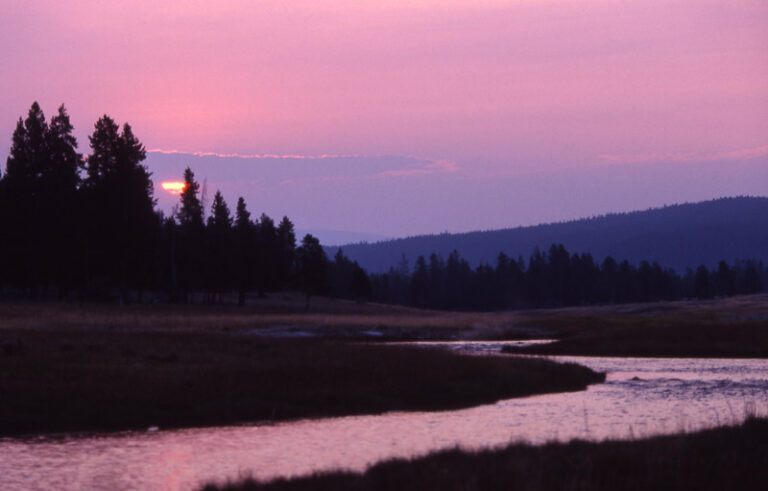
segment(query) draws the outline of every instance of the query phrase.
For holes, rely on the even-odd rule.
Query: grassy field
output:
[[[394,340],[422,340],[558,338],[559,344],[535,348],[552,353],[629,355],[667,350],[669,354],[713,356],[751,356],[761,356],[768,344],[768,295],[754,295],[708,301],[668,302],[485,313],[443,312],[384,305],[318,298],[313,301],[312,312],[303,312],[304,297],[296,294],[275,294],[266,299],[252,298],[244,309],[231,305],[175,305],[171,304],[118,306],[104,304],[0,303],[0,346],[8,340],[7,330],[42,329],[156,331],[257,332],[282,327],[305,331],[318,336],[342,339]]]
[[[128,330],[135,332],[144,330],[201,331],[252,331],[280,326],[286,326],[310,330],[324,337],[371,339],[370,331],[378,331],[374,339],[389,340],[428,339],[506,339],[537,337],[550,333],[516,323],[517,313],[461,313],[433,311],[386,305],[320,298],[313,299],[311,312],[305,312],[303,295],[289,294],[274,294],[267,299],[251,298],[245,308],[239,308],[234,305],[189,305],[171,304],[119,306],[108,304],[22,303],[0,303],[0,341],[5,337],[3,331],[11,329]]]
[[[658,437],[646,440],[593,443],[578,441],[537,446],[514,444],[502,449],[473,453],[455,450],[441,452],[409,461],[395,460],[375,465],[363,474],[338,472],[291,480],[281,480],[263,484],[249,480],[224,486],[208,485],[206,491],[225,489],[229,491],[263,490],[270,491],[336,490],[340,491],[387,490],[583,490],[764,490],[768,481],[768,419],[750,419],[738,427],[713,429],[692,434]]]
[[[236,424],[248,421],[372,413],[394,410],[432,410],[467,407],[512,397],[549,392],[580,390],[604,377],[582,366],[558,364],[547,360],[460,356],[445,351],[312,339],[265,339],[238,332],[210,332],[190,330],[146,331],[78,329],[5,329],[0,361],[0,435],[12,435],[68,431],[139,429]]]
[[[554,355],[684,357],[733,357],[768,358],[768,295],[755,295],[708,301],[678,302],[564,309],[521,313],[518,322],[543,330],[553,331],[559,340],[555,343],[524,348],[509,348],[504,351],[515,353]]]

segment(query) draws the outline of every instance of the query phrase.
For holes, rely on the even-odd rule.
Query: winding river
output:
[[[374,416],[357,416],[246,426],[102,434],[86,437],[40,437],[32,439],[0,439],[0,490],[66,489],[193,489],[208,481],[221,481],[249,474],[264,479],[338,468],[361,470],[378,461],[393,457],[409,457],[456,446],[471,449],[499,446],[514,441],[540,443],[552,440],[630,438],[685,431],[739,422],[748,414],[766,414],[768,407],[768,361],[743,359],[680,359],[575,357],[554,357],[558,360],[577,362],[608,374],[606,383],[590,386],[587,391],[512,399],[463,410],[436,412],[397,412]],[[440,343],[452,349],[472,353],[498,353],[501,343],[488,342]]]

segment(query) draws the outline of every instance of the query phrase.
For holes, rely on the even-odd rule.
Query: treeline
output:
[[[219,302],[224,294],[236,292],[241,305],[248,291],[263,293],[288,288],[301,288],[308,294],[329,293],[332,276],[324,250],[317,239],[307,234],[297,247],[293,224],[286,216],[277,224],[265,213],[253,220],[243,198],[239,198],[233,215],[220,192],[216,191],[207,220],[194,174],[189,168],[183,175],[185,185],[178,205],[169,217],[156,210],[150,171],[142,164],[147,152],[127,123],[120,127],[106,114],[97,121],[89,138],[91,153],[85,156],[78,152],[72,124],[63,104],[49,123],[37,103],[32,104],[26,119],[18,119],[4,173],[0,177],[0,290],[6,296],[23,296],[37,299],[145,301],[147,292],[171,301],[189,301],[195,298]]]
[[[546,253],[536,250],[526,262],[521,258],[515,260],[502,253],[498,255],[495,266],[485,264],[473,269],[455,250],[445,259],[433,253],[428,260],[419,255],[412,269],[404,255],[397,268],[391,268],[388,273],[371,275],[372,297],[375,301],[432,309],[482,311],[521,308],[572,306],[596,304],[642,302],[696,298],[702,299],[761,291],[767,271],[761,262],[745,261],[730,265],[721,260],[717,269],[711,270],[702,265],[681,275],[656,263],[641,262],[637,268],[625,260],[619,263],[609,256],[600,265],[588,254],[571,254],[561,245],[552,245]]]
[[[151,174],[143,164],[147,152],[127,123],[120,127],[107,115],[98,119],[89,138],[91,153],[79,154],[70,119],[63,105],[49,122],[36,102],[32,105],[26,119],[18,118],[5,170],[0,179],[0,296],[38,299],[140,301],[154,300],[219,302],[230,299],[244,305],[248,292],[264,293],[288,289],[302,289],[307,296],[320,295],[449,310],[489,310],[701,298],[761,291],[766,273],[763,264],[752,260],[729,265],[723,262],[713,271],[702,265],[681,275],[645,261],[636,267],[626,261],[619,263],[609,257],[598,265],[590,254],[571,254],[561,245],[554,245],[545,253],[536,251],[527,262],[500,254],[494,266],[483,264],[473,269],[455,250],[445,260],[437,254],[418,258],[412,269],[404,257],[399,266],[384,274],[370,275],[356,262],[348,259],[340,249],[331,261],[316,237],[307,234],[298,245],[293,224],[286,216],[277,223],[264,213],[254,220],[241,196],[233,212],[218,190],[206,217],[199,184],[190,168],[185,169],[179,203],[168,217],[156,209]]]

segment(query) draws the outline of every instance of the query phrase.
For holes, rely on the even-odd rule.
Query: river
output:
[[[237,478],[246,474],[265,479],[339,468],[361,470],[380,460],[395,457],[409,457],[456,446],[471,449],[499,446],[514,441],[541,443],[549,440],[631,438],[684,431],[740,422],[747,414],[765,414],[768,409],[768,362],[764,360],[724,359],[553,357],[558,360],[576,362],[607,373],[607,382],[591,386],[585,391],[518,398],[462,410],[435,412],[396,412],[373,416],[358,416],[242,426],[102,434],[75,437],[47,436],[28,439],[0,439],[0,488],[5,490],[66,489],[147,489],[166,490],[193,489],[206,482]],[[500,343],[431,343],[470,353],[491,353],[500,350]]]

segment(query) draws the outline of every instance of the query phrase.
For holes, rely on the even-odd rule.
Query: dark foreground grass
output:
[[[764,490],[768,484],[768,419],[751,419],[739,427],[713,429],[693,434],[668,436],[636,441],[589,443],[577,441],[565,444],[550,444],[540,447],[516,444],[500,450],[471,453],[455,450],[437,453],[411,461],[395,460],[376,465],[363,474],[339,473],[318,474],[312,477],[261,484],[251,480],[220,487],[209,485],[204,490],[226,489],[230,491],[260,490],[279,491],[328,490],[566,490]]]
[[[5,329],[2,333],[5,341],[0,352],[0,435],[69,431],[110,430],[221,425],[260,420],[376,413],[391,410],[433,410],[467,407],[506,398],[547,392],[579,390],[605,377],[579,365],[564,365],[544,360],[462,356],[443,351],[383,345],[367,345],[318,340],[261,339],[243,334],[192,331],[144,332],[85,330]]]

